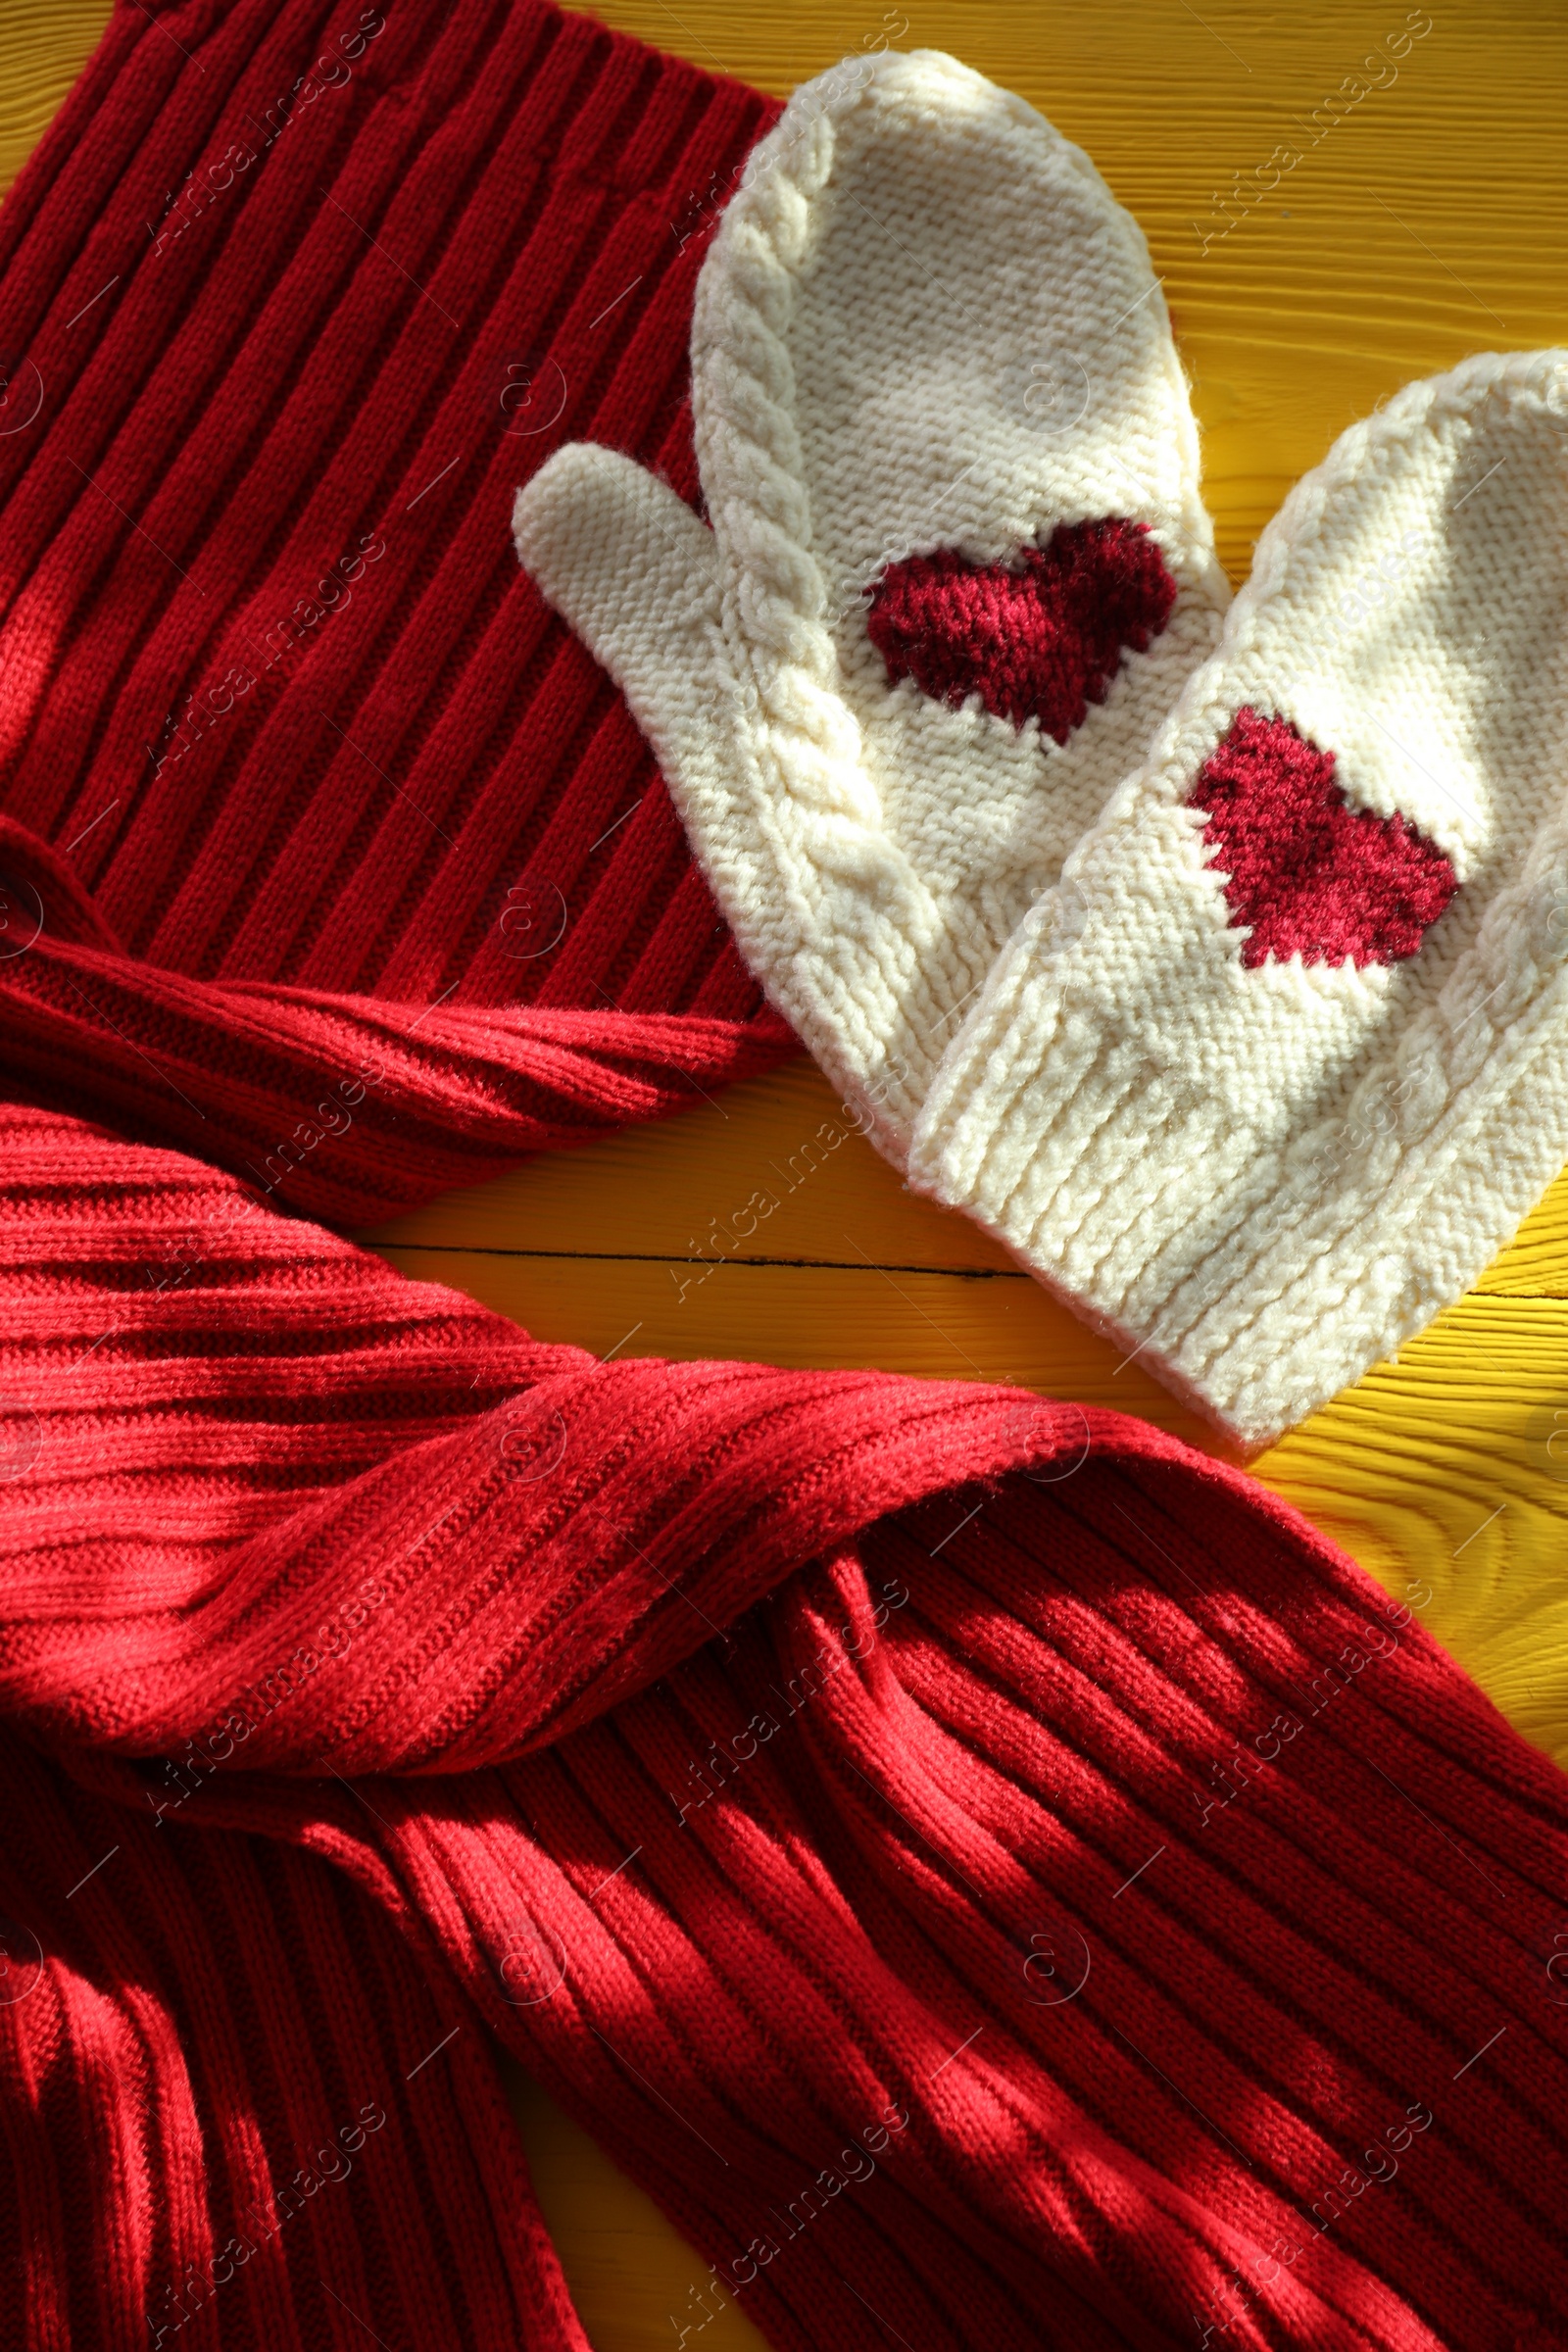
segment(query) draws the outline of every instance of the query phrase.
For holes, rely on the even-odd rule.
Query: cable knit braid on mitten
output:
[[[1184,677],[1213,648],[1227,592],[1198,490],[1198,437],[1144,239],[1083,156],[1021,102],[938,53],[854,59],[802,89],[745,166],[699,279],[692,340],[695,436],[709,526],[662,484],[606,448],[565,448],[518,494],[513,522],[522,564],[618,680],[657,753],[700,859],[752,969],[898,1165],[933,1068],[1005,938],[1149,740]],[[999,692],[996,613],[1012,642],[1007,692]]]

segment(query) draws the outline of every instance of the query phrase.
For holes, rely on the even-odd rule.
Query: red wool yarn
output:
[[[1350,806],[1335,775],[1336,756],[1303,737],[1290,722],[1244,708],[1197,779],[1190,805],[1205,813],[1205,832],[1235,923],[1250,927],[1241,955],[1248,967],[1299,955],[1304,962],[1391,963],[1416,955],[1428,927],[1444,912],[1459,884],[1447,857],[1396,811],[1390,817]]]
[[[973,564],[953,549],[899,559],[880,575],[868,600],[867,630],[894,682],[910,675],[923,692],[956,707],[975,693],[989,711],[1020,727],[1031,717],[1060,745],[1084,721],[1090,705],[1102,703],[1127,650],[1145,651],[1168,620],[1177,589],[1148,526],[1113,518],[1058,525],[1045,546],[1024,549],[1017,566]]]
[[[242,2346],[292,2352],[348,2344],[371,2323],[386,2343],[587,2352],[486,2044],[420,1954],[418,1932],[330,1863],[293,1843],[185,1826],[169,1836],[151,1815],[94,1793],[67,1769],[3,1728],[0,1748],[9,1828],[0,1877],[0,2104],[8,2141],[0,2236],[0,2305],[7,2346],[119,2352]]]
[[[203,982],[125,955],[58,854],[0,815],[0,911],[16,951],[0,964],[8,1026],[0,1051],[14,1086],[56,1104],[101,1107],[129,1131],[181,1143],[242,1175],[261,1198],[350,1224],[385,1216],[452,1187],[480,1181],[533,1151],[574,1144],[631,1121],[688,1108],[717,1086],[767,1067],[794,1045],[786,1026],[769,1012],[743,1023],[696,1015],[472,1004],[454,995],[428,1005],[259,983]]]

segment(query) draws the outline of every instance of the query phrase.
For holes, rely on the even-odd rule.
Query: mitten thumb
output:
[[[603,446],[579,443],[562,447],[515,496],[512,527],[519,560],[542,593],[618,684],[667,777],[682,774],[711,756],[714,699],[710,631],[719,613],[718,561],[711,532],[678,495],[638,464]]]

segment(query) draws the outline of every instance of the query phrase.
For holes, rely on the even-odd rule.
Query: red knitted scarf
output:
[[[693,283],[718,189],[776,111],[769,101],[532,0],[399,0],[382,12],[313,0],[129,0],[0,213],[5,398],[0,428],[0,805],[20,828],[0,838],[0,1054],[13,1077],[58,1102],[256,1170],[294,1205],[364,1218],[552,1145],[689,1104],[795,1049],[759,998],[690,858],[666,792],[620,697],[520,575],[508,529],[514,488],[565,437],[623,446],[696,495],[685,365]],[[297,1132],[324,1101],[344,1130],[327,1152]],[[394,1122],[419,1143],[394,1177],[382,1141]]]
[[[517,2161],[499,2127],[487,2026],[659,2200],[774,2343],[863,2352],[1237,2344],[1548,2352],[1567,2305],[1568,2015],[1550,1972],[1568,1860],[1564,1788],[1397,1604],[1251,1482],[1138,1423],[985,1388],[719,1364],[597,1363],[388,1267],[201,1164],[50,1113],[7,1113],[1,1681],[14,1797],[4,1872],[8,2194],[0,2341],[74,2346],[167,2345],[350,2345],[361,2321],[388,2343],[580,2345]]]

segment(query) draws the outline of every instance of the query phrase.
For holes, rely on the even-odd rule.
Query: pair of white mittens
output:
[[[993,1230],[1048,1285],[1248,1446],[1263,1444],[1393,1348],[1473,1279],[1568,1156],[1568,356],[1487,357],[1406,392],[1344,437],[1260,538],[1251,580],[1231,605],[1199,491],[1197,431],[1144,239],[1086,159],[1028,107],[941,54],[859,59],[801,90],[748,164],[703,266],[693,327],[693,409],[708,525],[665,486],[608,449],[564,447],[517,496],[513,528],[526,569],[619,683],[654,748],[713,893],[764,988],[911,1183]]]

